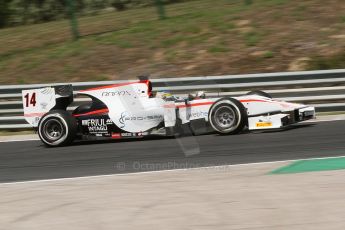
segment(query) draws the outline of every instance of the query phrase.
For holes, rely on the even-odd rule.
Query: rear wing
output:
[[[54,109],[59,109],[66,110],[67,106],[73,102],[73,90],[72,85],[58,85],[60,86],[55,86],[43,88],[26,90],[22,90],[22,97],[24,113],[24,117],[27,122],[33,127],[37,127],[39,122],[40,118],[48,112]]]

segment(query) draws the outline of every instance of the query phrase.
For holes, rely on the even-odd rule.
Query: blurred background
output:
[[[196,76],[249,73],[345,68],[345,0],[339,0],[261,0],[0,0],[0,84],[14,84],[132,79],[139,75],[150,74],[152,78],[161,77]]]

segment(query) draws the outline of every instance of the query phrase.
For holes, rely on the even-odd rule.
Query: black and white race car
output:
[[[236,134],[246,129],[250,130],[277,129],[299,122],[315,118],[315,111],[314,107],[271,99],[270,95],[260,91],[254,91],[240,97],[206,98],[204,94],[198,94],[194,97],[180,98],[164,93],[158,93],[153,97],[151,81],[146,80],[142,81],[124,83],[83,90],[77,93],[91,98],[91,102],[78,107],[72,112],[67,111],[67,107],[73,102],[74,97],[71,85],[58,86],[22,91],[25,120],[36,129],[42,142],[48,146],[61,146],[70,144],[75,140],[87,140],[133,138],[155,135],[172,136],[183,133],[187,128],[193,134],[199,134],[213,132],[221,134]]]

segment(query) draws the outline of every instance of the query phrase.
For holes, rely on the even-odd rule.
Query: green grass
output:
[[[213,53],[221,53],[228,52],[229,50],[229,48],[222,45],[217,45],[210,47],[208,50],[208,52]]]
[[[129,36],[137,40],[142,39],[146,41],[153,38],[156,40],[163,35],[166,37],[166,32],[173,33],[181,33],[181,37],[187,34],[199,34],[204,26],[209,24],[213,32],[233,30],[234,25],[228,18],[249,9],[234,3],[234,1],[221,0],[217,2],[212,2],[203,0],[179,4],[169,5],[167,8],[168,19],[158,22],[155,9],[151,7],[121,12],[107,13],[99,15],[78,18],[82,37],[92,35],[94,39],[107,44],[119,43],[117,39],[126,40]],[[65,20],[55,22],[5,29],[0,31],[0,57],[13,54],[16,55],[29,49],[46,47],[53,44],[63,44],[55,51],[57,56],[66,53],[65,49],[70,50],[78,49],[71,41],[69,22]],[[166,43],[162,42],[163,46],[170,45],[170,39],[173,45],[175,38],[168,38]],[[126,48],[133,45],[121,44],[118,46]],[[176,40],[182,40],[181,38]]]
[[[330,57],[326,57],[316,56],[312,58],[312,59],[309,63],[309,68],[310,70],[327,69],[337,69],[344,68],[345,58],[345,49],[343,52],[336,55]]]
[[[220,0],[216,2],[205,0],[201,0],[167,6],[167,20],[157,20],[156,9],[152,7],[104,14],[79,18],[80,32],[82,36],[80,40],[75,42],[71,40],[69,22],[65,20],[48,23],[5,29],[0,31],[0,68],[4,72],[0,73],[0,83],[3,73],[17,80],[12,80],[6,76],[6,81],[17,83],[41,81],[44,79],[32,77],[28,79],[23,73],[38,75],[42,66],[47,65],[50,70],[52,76],[47,75],[45,81],[62,81],[59,79],[69,79],[80,74],[82,78],[91,79],[103,74],[100,70],[92,71],[91,76],[83,76],[76,66],[80,66],[93,56],[102,53],[108,48],[117,52],[122,49],[142,49],[143,54],[147,48],[153,50],[175,48],[181,45],[189,47],[202,47],[212,53],[220,53],[227,52],[228,48],[222,45],[207,45],[210,38],[220,35],[225,38],[233,32],[235,25],[232,18],[241,13],[248,11],[251,7],[245,7],[235,1]],[[13,68],[23,70],[18,73],[9,73]],[[171,60],[176,56],[171,53],[165,58]],[[87,72],[90,65],[86,64],[85,72]]]
[[[255,32],[247,32],[249,33],[245,33],[244,37],[246,45],[249,46],[256,46],[261,39],[261,35],[259,33]]]
[[[80,41],[72,41],[70,32],[69,21],[64,20],[41,24],[17,27],[0,30],[0,83],[12,83],[80,81],[85,81],[98,79],[125,78],[132,78],[134,74],[140,74],[147,69],[152,73],[158,72],[167,75],[192,75],[219,74],[219,68],[213,62],[222,66],[224,74],[231,73],[225,71],[243,72],[266,70],[263,65],[246,57],[254,50],[269,50],[262,57],[266,59],[272,59],[266,63],[281,67],[283,62],[287,64],[297,57],[293,50],[289,60],[285,60],[279,49],[286,49],[286,43],[293,44],[295,40],[302,44],[307,43],[312,39],[320,39],[319,25],[318,21],[323,22],[332,15],[338,23],[334,25],[340,26],[339,17],[344,21],[343,12],[337,12],[331,15],[323,14],[309,21],[309,25],[314,23],[316,28],[302,28],[298,25],[290,25],[286,28],[286,19],[293,23],[299,20],[309,20],[313,5],[324,4],[319,0],[306,1],[302,3],[296,0],[254,0],[252,5],[245,5],[243,0],[197,0],[184,3],[166,5],[167,20],[157,20],[156,8],[150,7],[119,12],[109,12],[92,16],[87,16],[78,18],[81,36]],[[330,68],[334,66],[345,66],[342,57],[335,57],[330,59],[316,58],[312,68]],[[186,73],[183,69],[187,64],[204,68],[194,68],[192,72]],[[306,34],[299,36],[296,32],[296,28]],[[281,36],[282,26],[287,33]],[[165,66],[173,66],[170,73]],[[241,21],[250,21],[241,25]],[[325,43],[330,44],[328,39]]]
[[[105,75],[98,75],[96,76],[95,77],[95,81],[104,81],[109,80],[109,77]]]
[[[179,35],[172,37],[168,39],[162,40],[161,43],[162,47],[169,47],[174,46],[178,44],[183,41],[185,41],[185,36]]]
[[[305,12],[307,9],[307,7],[303,4],[299,4],[301,5],[296,6],[295,10],[294,8],[293,14],[296,20],[299,21],[304,21],[305,19]]]
[[[264,5],[269,6],[283,5],[285,4],[290,0],[267,0],[261,3]]]
[[[342,16],[341,18],[341,22],[344,23],[345,23],[345,16]]]
[[[274,57],[274,53],[271,51],[266,51],[263,56],[265,58],[273,58]]]
[[[75,73],[77,71],[75,67],[71,64],[66,64],[64,67],[64,73],[67,75]]]
[[[229,22],[219,23],[219,21],[215,21],[217,22],[210,22],[210,26],[215,29],[222,33],[225,33],[230,31],[234,29],[235,29],[235,25],[233,23]]]
[[[86,50],[86,48],[81,42],[77,41],[75,42],[68,42],[62,44],[62,45],[55,47],[57,48],[54,47],[48,51],[48,55],[47,53],[48,58],[52,59],[69,57],[76,56],[80,55],[85,48]]]

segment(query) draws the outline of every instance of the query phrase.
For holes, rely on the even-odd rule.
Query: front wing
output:
[[[292,111],[283,113],[281,112],[272,114],[257,116],[253,116],[248,118],[248,126],[249,130],[275,129],[283,128],[283,127],[300,122],[312,119],[316,118],[315,117],[315,108],[313,107],[303,107],[305,108],[296,109]]]

